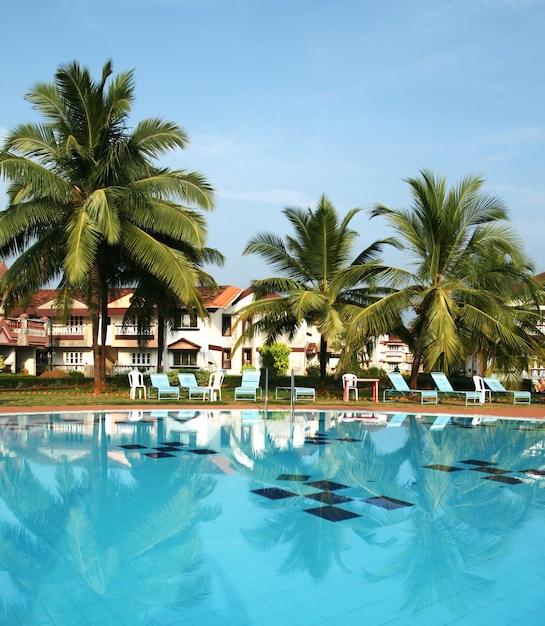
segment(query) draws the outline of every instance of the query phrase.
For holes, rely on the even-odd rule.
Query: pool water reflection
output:
[[[4,624],[388,624],[476,624],[545,623],[545,538],[545,426],[544,422],[472,417],[304,411],[277,413],[238,411],[174,411],[0,415],[0,622]]]

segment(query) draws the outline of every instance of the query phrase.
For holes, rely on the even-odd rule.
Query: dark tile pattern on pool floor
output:
[[[282,474],[277,477],[277,480],[288,480],[305,482],[306,481],[310,478],[310,475],[292,474]]]
[[[303,511],[332,522],[336,522],[363,517],[358,513],[346,510],[335,505],[359,501],[390,510],[413,506],[412,503],[381,495],[363,499],[340,495],[338,491],[351,488],[349,486],[330,480],[308,481],[308,475],[307,480],[301,483],[305,486],[321,490],[315,493],[295,494],[286,490],[274,487],[252,490],[253,493],[275,500],[298,496],[305,499],[318,501],[326,505],[313,508],[303,509]],[[300,481],[304,476],[298,475],[280,474],[276,480],[283,481]]]
[[[272,487],[260,489],[251,490],[251,492],[265,497],[272,500],[276,500],[288,498],[292,497],[296,497],[298,494],[293,493],[280,488]]]
[[[279,474],[275,480],[282,481],[296,481],[306,486],[321,490],[315,493],[298,494],[276,487],[252,490],[256,494],[270,499],[277,500],[295,497],[299,497],[320,502],[326,505],[315,508],[303,509],[303,511],[332,522],[336,522],[361,517],[360,514],[343,509],[336,505],[358,501],[387,510],[395,510],[415,506],[414,503],[404,501],[384,495],[361,498],[351,498],[335,492],[350,488],[349,486],[327,479],[323,480],[309,481],[310,476],[297,474]],[[466,466],[461,467],[439,464],[431,464],[422,467],[429,469],[446,472],[474,471],[486,474],[482,479],[513,485],[523,483],[523,479],[508,475],[518,470],[508,470],[497,468],[494,462],[471,459],[465,459],[457,462]],[[530,468],[517,471],[531,476],[545,476],[545,471]],[[323,436],[319,439],[323,443]]]
[[[334,493],[330,491],[323,491],[312,494],[306,494],[305,497],[311,499],[330,505],[349,502],[354,499],[348,497],[339,495]]]
[[[210,455],[217,454],[216,451],[206,448],[189,448],[187,445],[180,442],[165,442],[160,445],[160,447],[152,447],[150,452],[142,452],[143,455],[153,459],[170,458],[175,457],[177,452],[187,452],[199,455]],[[151,449],[139,444],[123,444],[118,447],[128,450],[149,450]]]
[[[164,452],[147,452],[149,453],[144,453],[144,455],[155,459],[173,457],[176,455]]]
[[[490,474],[487,476],[483,476],[483,479],[512,485],[524,483],[524,479],[519,478],[515,476],[508,476],[507,474],[519,473],[520,474],[526,474],[531,477],[541,477],[545,476],[545,471],[537,469],[506,470],[496,467],[496,463],[492,462],[472,459],[459,460],[459,464],[472,465],[475,467],[463,467],[449,466],[438,464],[434,464],[423,466],[425,468],[441,471],[450,472],[465,470],[480,472],[484,474]]]
[[[407,507],[414,506],[414,504],[385,496],[377,496],[375,497],[367,498],[362,501],[385,509],[392,510]]]
[[[440,471],[449,472],[461,471],[466,468],[462,468],[440,464],[429,464],[431,465],[422,466],[425,468],[432,469]]]
[[[336,522],[361,517],[360,515],[334,506],[325,506],[311,509],[306,509],[303,511],[332,522]]]
[[[316,481],[305,483],[308,485],[315,488],[329,491],[333,491],[341,489],[345,489],[349,487],[346,485],[340,484],[330,480],[322,480],[320,481]]]

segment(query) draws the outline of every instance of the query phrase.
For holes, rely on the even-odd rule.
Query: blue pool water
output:
[[[243,411],[181,411],[0,415],[0,624],[247,625],[455,624],[460,625],[545,624],[545,422],[468,417],[304,411],[284,414]]]

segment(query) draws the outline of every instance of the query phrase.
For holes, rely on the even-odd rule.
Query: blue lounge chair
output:
[[[460,395],[465,397],[465,405],[467,406],[469,402],[476,404],[482,404],[483,399],[483,395],[480,391],[476,391],[454,390],[446,375],[442,372],[432,372],[431,375],[437,387],[438,393],[440,395]]]
[[[199,386],[195,376],[193,373],[178,373],[178,379],[180,388],[188,392],[188,399],[193,399],[196,397],[200,398],[204,401],[205,399],[210,397],[210,391],[209,386]]]
[[[262,391],[260,387],[260,382],[261,372],[258,370],[244,370],[242,376],[241,385],[235,388],[234,395],[234,400],[236,401],[240,399],[251,399],[257,402],[257,397],[262,398]]]
[[[180,387],[171,385],[167,375],[162,373],[160,374],[150,374],[150,379],[151,383],[148,392],[148,397],[152,399],[154,390],[157,395],[157,399],[159,400],[163,397],[174,397],[179,400]]]
[[[289,398],[293,388],[293,399],[296,403],[299,399],[306,398],[310,399],[315,402],[316,393],[314,388],[310,387],[296,387],[284,386],[280,386],[275,388],[275,399],[279,399],[281,397],[280,394],[287,393]]]
[[[388,376],[394,387],[393,389],[385,389],[383,393],[383,402],[388,401],[387,396],[394,394],[407,395],[419,395],[421,400],[421,404],[438,404],[438,394],[436,390],[411,390],[400,372],[388,372]]]
[[[190,388],[198,387],[198,383],[194,374],[192,373],[178,373],[178,379],[180,388],[188,392]]]
[[[484,382],[493,394],[513,394],[513,404],[531,404],[531,392],[523,391],[507,390],[501,382],[494,377],[483,377]]]

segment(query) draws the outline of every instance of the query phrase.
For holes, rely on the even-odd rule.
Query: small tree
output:
[[[289,347],[282,343],[273,343],[271,344],[266,344],[260,348],[258,350],[262,359],[263,365],[265,368],[269,368],[273,370],[275,374],[284,376],[289,366],[289,356],[292,350]]]

